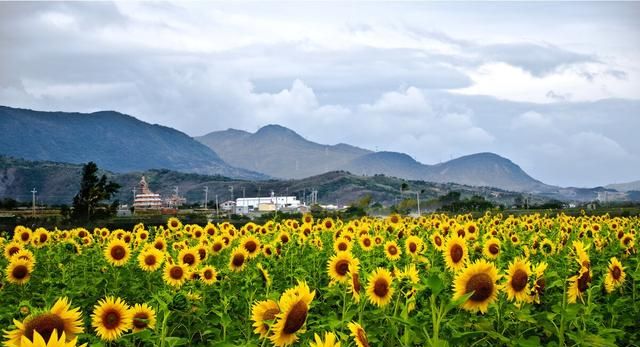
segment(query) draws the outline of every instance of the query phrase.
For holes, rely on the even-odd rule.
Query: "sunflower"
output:
[[[361,286],[359,273],[356,271],[349,271],[348,275],[349,279],[349,285],[347,288],[348,292],[350,292],[355,302],[359,302],[360,298],[360,294],[362,290],[362,286]]]
[[[456,235],[452,235],[447,241],[444,255],[447,268],[456,272],[463,270],[468,258],[468,250],[464,239]]]
[[[298,286],[285,291],[280,298],[279,305],[281,312],[276,315],[276,320],[272,327],[272,334],[270,337],[271,342],[276,346],[287,346],[296,342],[298,338],[296,334],[303,326],[305,323],[311,303],[315,295],[315,291],[311,292],[306,282],[299,282]]]
[[[582,300],[582,297],[588,288],[592,280],[592,275],[591,270],[583,267],[580,270],[578,274],[569,278],[568,299],[568,303],[576,303],[578,299]]]
[[[165,252],[167,249],[167,244],[165,240],[162,236],[157,236],[153,242],[153,247],[158,250],[162,252]]]
[[[28,261],[34,264],[36,263],[34,254],[30,251],[27,249],[21,249],[20,251],[16,253],[11,257],[10,261],[12,261],[15,259],[23,259]]]
[[[544,276],[544,272],[549,265],[545,262],[541,262],[536,265],[534,269],[535,279],[533,288],[531,290],[530,301],[540,304],[540,298],[544,291],[546,283]]]
[[[124,241],[119,239],[113,238],[107,245],[104,250],[104,255],[107,260],[111,265],[116,266],[121,266],[125,265],[128,261],[131,255],[131,251],[128,244]]]
[[[287,243],[291,240],[291,235],[286,231],[281,231],[277,238],[283,245]]]
[[[539,247],[542,254],[546,256],[553,255],[555,252],[556,247],[555,246],[550,240],[545,238],[542,242],[541,242]]]
[[[239,272],[243,270],[249,257],[248,253],[244,247],[239,246],[234,249],[231,254],[229,264],[229,269],[235,272]]]
[[[17,253],[21,250],[23,249],[23,245],[22,245],[16,241],[12,241],[12,242],[7,243],[4,248],[4,257],[7,259],[11,259],[13,255]]]
[[[241,246],[246,252],[246,256],[250,258],[252,258],[256,256],[260,253],[260,242],[256,237],[252,236],[246,236],[241,242]]]
[[[213,255],[220,253],[225,247],[225,243],[222,237],[215,237],[212,242],[210,248]]]
[[[21,227],[20,230],[16,230],[14,236],[14,240],[15,240],[22,243],[22,244],[26,244],[30,243],[33,234],[31,230],[28,228]]]
[[[185,265],[189,268],[195,268],[200,262],[200,258],[198,252],[195,248],[186,248],[182,250],[181,250],[178,255],[178,262]]]
[[[58,299],[51,309],[37,315],[27,317],[22,323],[14,319],[15,330],[7,332],[5,336],[8,340],[4,345],[11,346],[25,346],[25,340],[30,343],[35,341],[37,334],[46,341],[49,341],[53,335],[64,337],[66,341],[74,340],[75,336],[83,332],[81,313],[79,308],[70,309],[70,304],[67,298],[63,297]]]
[[[359,244],[361,248],[365,251],[369,251],[373,249],[374,243],[370,235],[366,234],[364,234],[359,237]]]
[[[23,347],[77,347],[77,338],[74,338],[67,342],[67,338],[63,332],[59,337],[56,330],[54,330],[50,337],[48,341],[47,341],[35,330],[32,341],[25,337],[22,337],[20,346]],[[81,347],[86,347],[86,343],[79,346]]]
[[[167,224],[168,228],[172,231],[174,231],[174,232],[179,230],[182,228],[182,224],[179,219],[175,218],[176,217],[172,217],[168,219]]]
[[[19,258],[14,258],[7,266],[5,272],[7,281],[14,284],[22,285],[28,282],[30,278],[33,271],[34,265],[33,263],[27,260]]]
[[[140,268],[144,271],[148,272],[152,272],[158,270],[161,266],[164,260],[164,253],[160,251],[153,247],[149,247],[144,250],[138,255],[138,264]]]
[[[336,282],[347,283],[349,279],[348,276],[348,271],[357,272],[359,268],[359,260],[355,258],[348,252],[338,252],[337,254],[332,256],[327,263],[327,270],[332,282]]]
[[[394,292],[394,288],[391,286],[392,282],[391,272],[383,268],[379,267],[375,271],[369,275],[367,289],[367,297],[369,301],[379,307],[384,307],[389,303]]]
[[[406,279],[411,283],[416,285],[419,281],[419,274],[418,270],[415,265],[415,264],[411,263],[413,264],[406,265],[402,271],[400,272],[399,279]]]
[[[349,322],[348,327],[354,340],[357,347],[370,347],[368,340],[367,335],[365,331],[360,324],[359,324],[355,322]]]
[[[624,268],[621,263],[616,257],[612,257],[609,262],[607,274],[605,278],[605,288],[608,294],[609,293],[613,292],[617,287],[621,286],[625,279],[626,275],[624,271]]]
[[[133,315],[127,304],[121,298],[107,297],[99,301],[94,307],[92,318],[92,324],[98,336],[104,341],[113,341],[117,339],[126,331],[132,328],[132,321]]]
[[[314,334],[314,341],[310,342],[309,345],[311,347],[340,347],[341,343],[337,340],[337,338],[335,334],[330,332],[326,332],[323,339],[318,334]]]
[[[255,322],[252,324],[255,333],[260,335],[261,338],[265,338],[268,334],[271,321],[273,321],[280,312],[280,308],[276,302],[272,300],[265,300],[255,303],[252,307],[252,315],[251,319]]]
[[[332,229],[335,225],[335,223],[332,218],[328,217],[321,222],[321,225],[324,230],[332,230]]]
[[[385,255],[389,260],[394,261],[400,259],[400,256],[402,252],[398,246],[398,245],[396,241],[389,241],[387,242],[386,242],[384,247],[385,251]]]
[[[168,284],[174,287],[178,288],[182,286],[186,282],[188,278],[188,267],[184,264],[170,264],[170,262],[167,262],[164,267],[163,280]]]
[[[132,317],[132,330],[134,333],[149,329],[153,330],[155,328],[156,320],[156,314],[154,309],[144,302],[143,304],[135,304],[130,310]]]
[[[517,258],[512,262],[510,263],[507,272],[507,283],[505,283],[504,288],[507,294],[508,299],[518,302],[528,301],[529,287],[528,283],[531,275],[531,267],[528,261]]]
[[[415,256],[419,255],[420,252],[422,252],[424,244],[421,238],[417,236],[413,235],[408,237],[405,241],[405,248],[408,254],[415,257]]]
[[[436,232],[430,236],[431,241],[435,248],[442,251],[443,250],[445,246],[445,242],[443,237],[440,233]]]
[[[258,263],[256,267],[257,267],[261,276],[263,284],[267,288],[271,286],[272,282],[272,280],[270,275],[267,269],[264,268],[261,263]]]
[[[483,249],[483,253],[486,259],[496,259],[500,252],[501,241],[496,238],[492,237],[485,241]]]
[[[453,300],[456,300],[469,293],[473,293],[466,302],[462,303],[462,308],[472,312],[478,312],[487,313],[489,304],[496,300],[497,296],[497,287],[496,282],[498,278],[497,270],[495,266],[485,260],[479,260],[470,265],[457,275],[454,281],[454,291]]]
[[[208,285],[209,285],[213,284],[217,282],[217,275],[218,275],[217,271],[214,266],[209,265],[205,265],[200,271],[200,280],[204,283]]]
[[[336,253],[343,252],[350,252],[352,247],[352,243],[347,239],[343,237],[338,237],[340,238],[336,239],[333,245],[334,250]]]

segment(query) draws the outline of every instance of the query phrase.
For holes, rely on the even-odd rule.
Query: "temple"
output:
[[[142,176],[139,186],[141,193],[134,196],[134,202],[133,207],[136,209],[162,209],[162,200],[159,194],[154,193],[149,190],[148,185],[144,176]]]

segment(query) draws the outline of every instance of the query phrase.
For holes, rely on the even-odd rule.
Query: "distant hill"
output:
[[[169,197],[176,185],[190,203],[204,201],[203,187],[209,187],[209,199],[214,200],[217,194],[220,202],[231,199],[229,187],[233,185],[235,197],[241,196],[243,187],[247,196],[268,196],[272,191],[278,195],[296,195],[302,200],[305,196],[309,198],[312,189],[317,189],[319,202],[326,204],[348,204],[370,194],[373,201],[388,205],[392,204],[402,199],[415,197],[415,191],[420,191],[421,199],[428,200],[444,195],[451,191],[461,192],[463,196],[479,195],[496,202],[509,205],[521,194],[493,188],[472,187],[455,184],[432,183],[421,181],[410,181],[382,175],[370,176],[355,175],[344,171],[335,171],[298,180],[278,180],[252,181],[233,179],[221,176],[213,176],[179,172],[168,170],[149,170],[142,172],[118,173],[102,171],[111,179],[123,186],[115,197],[124,203],[130,203],[132,199],[131,189],[139,183],[141,175],[145,175],[151,190]],[[34,188],[38,191],[38,202],[50,204],[70,204],[74,195],[78,191],[82,165],[37,161],[29,161],[0,156],[0,198],[8,197],[23,201],[30,201],[31,197],[30,190]],[[400,188],[404,182],[408,187],[404,194],[400,196]],[[547,198],[532,197],[536,201],[543,201]]]
[[[253,133],[232,129],[213,132],[195,139],[206,145],[220,155],[222,159],[232,165],[250,170],[261,172],[274,177],[283,178],[302,178],[319,174],[344,167],[352,160],[358,157],[372,152],[360,148],[344,144],[340,144],[332,146],[315,143],[307,140],[290,129],[277,125],[268,125]]]
[[[0,106],[0,154],[31,160],[39,160],[74,163],[96,162],[99,167],[118,172],[163,168],[186,172],[195,172],[253,179],[265,179],[264,175],[228,165],[213,151],[185,134],[169,127],[149,124],[127,115],[111,111],[96,112],[88,114],[57,112],[43,112]]]
[[[532,178],[517,165],[507,159],[492,153],[481,153],[469,155],[436,165],[426,165],[417,161],[407,154],[395,152],[375,152],[344,144],[331,146],[310,142],[290,129],[277,125],[269,125],[260,129],[254,134],[244,131],[232,129],[210,133],[196,139],[214,150],[227,162],[236,166],[265,173],[274,177],[285,178],[300,178],[323,173],[332,170],[344,170],[362,175],[382,174],[401,178],[445,183],[449,182],[475,186],[490,186],[508,190],[524,192],[538,191],[544,192],[556,189]]]
[[[640,180],[629,182],[626,183],[610,184],[604,187],[606,188],[613,189],[621,192],[636,191],[640,191]]]

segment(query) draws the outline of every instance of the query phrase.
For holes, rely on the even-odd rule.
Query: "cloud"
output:
[[[637,47],[627,44],[639,35],[635,22],[636,4],[588,4],[579,14],[565,4],[515,4],[508,6],[431,3],[354,4],[337,11],[332,3],[296,5],[181,3],[54,3],[0,3],[0,104],[38,109],[86,112],[111,109],[127,113],[149,122],[172,126],[193,136],[230,127],[254,131],[260,126],[275,122],[292,128],[308,138],[323,143],[345,142],[373,149],[403,151],[428,164],[475,152],[492,151],[510,157],[535,177],[549,183],[591,185],[638,178],[640,145],[634,131],[639,125],[640,72]],[[522,6],[528,9],[528,21],[521,21]],[[544,23],[562,23],[561,29]]]

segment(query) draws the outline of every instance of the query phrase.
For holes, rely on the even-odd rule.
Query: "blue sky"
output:
[[[593,186],[640,179],[640,144],[636,134],[640,126],[640,3],[520,3],[263,3],[158,3],[4,3],[0,3],[0,104],[38,109],[88,112],[112,108],[149,122],[172,126],[193,136],[232,127],[252,131],[271,122],[287,126],[313,141],[332,144],[344,142],[372,149],[406,152],[427,165],[474,152],[491,151],[510,158],[531,175],[549,184],[568,186]]]

